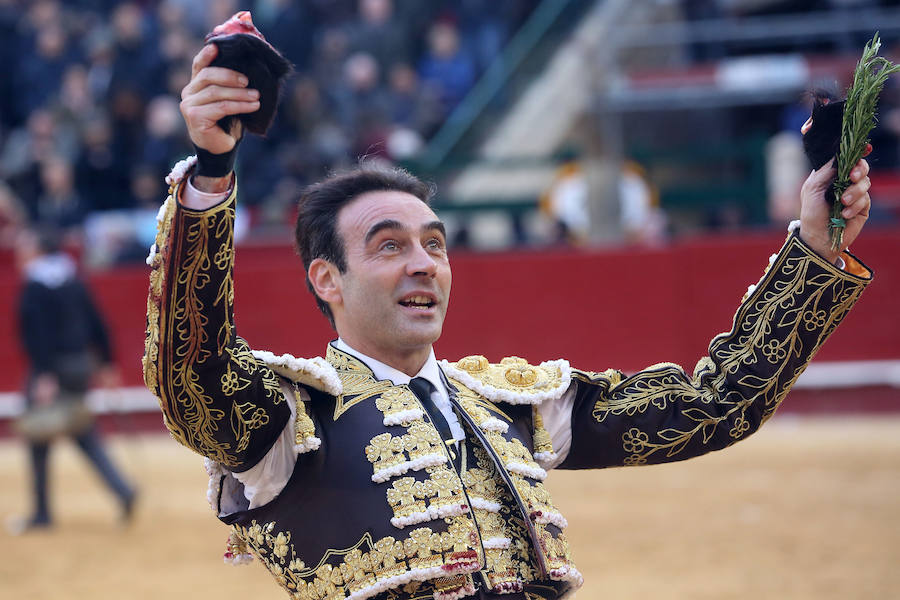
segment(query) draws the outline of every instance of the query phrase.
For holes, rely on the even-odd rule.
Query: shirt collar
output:
[[[377,380],[389,380],[395,385],[401,385],[408,384],[411,379],[410,376],[384,363],[355,350],[339,337],[333,344],[339,350],[352,355],[366,364],[372,371]],[[442,395],[446,393],[446,388],[442,380],[441,373],[432,348],[425,363],[416,376],[424,378],[434,385],[436,390],[441,391]]]

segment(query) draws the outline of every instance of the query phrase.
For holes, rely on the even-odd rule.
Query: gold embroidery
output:
[[[437,453],[444,454],[443,443],[436,429],[431,425],[419,419],[410,423],[407,434],[402,436],[404,449],[407,453],[410,460],[415,460],[424,456]]]
[[[534,453],[553,453],[552,439],[550,435],[545,429],[542,416],[537,406],[533,406],[532,415],[534,425],[533,440]]]
[[[457,390],[457,399],[465,411],[472,416],[476,424],[480,425],[487,419],[491,417],[501,417],[511,424],[512,418],[494,403],[485,399],[454,379],[452,383]]]
[[[504,371],[504,377],[506,381],[517,387],[525,387],[533,385],[538,380],[538,373],[536,369],[527,365],[521,366],[520,365],[509,367]]]
[[[391,488],[387,492],[387,499],[393,510],[396,517],[408,517],[416,513],[423,513],[426,508],[424,500],[427,495],[424,489],[425,485],[422,481],[418,481],[412,477],[403,477],[394,481]]]
[[[370,374],[350,372],[338,370],[338,374],[343,387],[343,393],[336,397],[334,416],[334,422],[348,410],[356,405],[379,395],[385,391],[393,387],[390,381],[376,381]]]
[[[501,360],[499,364],[489,364],[485,366],[486,358],[478,356],[470,356],[450,365],[463,371],[481,383],[499,390],[504,390],[518,393],[530,391],[550,390],[562,385],[563,374],[558,366],[537,366],[529,365],[524,359],[517,357],[507,357]]]
[[[698,363],[691,378],[678,366],[666,363],[652,367],[620,382],[610,380],[608,393],[595,403],[592,416],[601,423],[610,415],[634,415],[655,409],[664,410],[674,402],[685,405],[679,412],[688,424],[645,432],[633,427],[622,435],[623,463],[630,466],[647,464],[654,454],[663,453],[667,459],[678,455],[692,442],[705,445],[711,440],[723,422],[730,440],[739,440],[753,428],[746,412],[755,404],[762,406],[760,422],[770,418],[808,362],[808,358],[794,360],[790,357],[812,357],[862,293],[865,282],[833,269],[795,238],[791,236],[758,287],[737,310],[731,332],[718,335],[710,345],[710,355]],[[577,380],[598,383],[600,376],[575,372]],[[753,365],[739,380],[733,376],[746,365]]]
[[[518,516],[518,511],[513,511],[514,501],[510,492],[505,484],[498,483],[501,479],[493,462],[483,448],[477,446],[472,449],[476,464],[463,475],[470,498],[479,498],[496,505],[500,510],[496,513],[473,500],[473,512],[482,534],[482,539],[485,544],[486,575],[492,588],[502,584],[533,580],[536,575],[532,563],[534,559],[525,523]],[[504,540],[509,540],[509,545],[505,548],[501,545],[490,545]]]
[[[308,439],[315,436],[315,425],[306,408],[306,403],[302,389],[298,383],[294,382],[292,386],[295,402],[296,409],[295,426],[295,444],[302,446],[306,444]]]
[[[382,392],[380,396],[376,399],[376,406],[386,417],[413,410],[418,409],[419,405],[413,393],[409,389],[398,387],[389,387]]]
[[[148,301],[148,324],[144,356],[145,383],[159,398],[166,425],[176,440],[224,466],[237,466],[236,453],[247,449],[253,431],[269,423],[269,414],[263,406],[279,404],[283,400],[275,375],[266,369],[260,374],[245,342],[233,334],[233,233],[235,188],[227,202],[207,211],[194,211],[176,207],[179,186],[173,184],[156,238],[157,256],[153,256]],[[252,374],[261,375],[265,398],[260,404],[238,401],[236,394],[251,385]],[[201,375],[209,360],[221,361],[223,370],[217,364],[218,384],[208,381],[201,382]],[[220,407],[219,397],[234,397],[235,401]],[[230,436],[222,434],[230,427]]]
[[[336,370],[341,371],[355,372],[372,375],[371,371],[363,362],[351,355],[338,350],[329,344],[326,353],[326,359]]]
[[[479,355],[472,355],[460,359],[456,364],[457,367],[465,371],[472,373],[476,373],[484,371],[488,368],[489,362],[486,357]]]
[[[389,433],[384,433],[376,436],[371,439],[365,450],[366,457],[373,465],[374,470],[377,471],[395,466],[401,463],[404,459],[403,455],[404,441],[402,437],[396,437]]]
[[[368,532],[352,547],[341,550],[328,550],[314,568],[308,568],[297,553],[289,533],[277,531],[274,521],[262,524],[252,521],[250,527],[234,526],[235,530],[273,574],[280,585],[302,600],[343,600],[347,595],[359,592],[412,569],[426,569],[451,565],[462,570],[471,570],[478,567],[471,541],[478,538],[471,523],[459,518],[451,518],[447,530],[439,533],[427,527],[415,528],[405,540],[388,536],[375,541]],[[435,578],[430,584],[438,589],[447,589],[472,580],[461,576]],[[420,588],[415,585],[409,588],[413,590]]]

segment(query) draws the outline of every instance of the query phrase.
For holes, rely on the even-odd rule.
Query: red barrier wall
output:
[[[730,328],[735,307],[749,284],[757,282],[770,254],[778,249],[784,237],[776,234],[717,236],[680,242],[662,249],[559,250],[488,254],[455,253],[451,257],[454,276],[451,306],[436,355],[453,359],[467,354],[482,353],[493,361],[512,353],[535,361],[564,357],[580,368],[599,370],[611,367],[632,371],[663,360],[681,364],[690,372],[714,335]],[[236,319],[239,333],[254,347],[304,356],[321,355],[333,334],[305,288],[300,261],[288,247],[239,247],[236,266]],[[852,250],[876,272],[876,280],[821,353],[816,360],[900,359],[900,320],[897,315],[900,293],[900,230],[867,230]],[[136,267],[91,276],[94,292],[110,322],[119,364],[126,384],[140,385],[148,269]],[[24,377],[24,362],[16,334],[15,311],[19,280],[7,266],[0,276],[0,391],[18,390]]]

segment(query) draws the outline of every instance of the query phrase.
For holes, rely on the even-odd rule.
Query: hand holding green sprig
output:
[[[846,222],[842,214],[844,207],[841,198],[851,183],[850,172],[863,155],[869,142],[868,136],[875,123],[876,107],[879,95],[889,75],[900,71],[900,67],[877,55],[881,45],[878,33],[866,44],[862,56],[855,69],[853,85],[848,89],[844,110],[839,149],[836,162],[837,174],[833,188],[834,196],[829,225],[831,236],[831,250],[840,252]]]

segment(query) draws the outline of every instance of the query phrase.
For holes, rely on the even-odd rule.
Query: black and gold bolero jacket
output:
[[[566,543],[566,524],[542,482],[554,451],[536,406],[558,400],[574,385],[571,447],[559,468],[575,469],[658,463],[686,459],[728,446],[755,431],[773,413],[808,362],[859,297],[871,274],[849,254],[844,257],[856,274],[836,269],[791,234],[760,280],[739,305],[731,331],[716,337],[691,376],[674,364],[660,364],[630,376],[614,370],[599,373],[575,370],[562,360],[533,365],[513,357],[492,365],[480,355],[440,364],[467,438],[452,457],[409,387],[377,380],[364,363],[330,346],[326,358],[303,359],[252,350],[234,331],[233,229],[236,188],[224,203],[203,212],[185,209],[176,202],[188,163],[176,168],[167,201],[160,210],[158,236],[148,261],[152,267],[144,364],[145,384],[159,399],[166,426],[176,440],[206,457],[210,480],[209,497],[221,520],[233,527],[227,557],[238,559],[248,552],[261,559],[294,600],[436,597],[445,600],[489,592],[525,599],[564,596],[582,583]],[[297,461],[291,478],[277,498],[250,510],[234,474],[250,468],[262,459],[292,418],[296,434]]]

